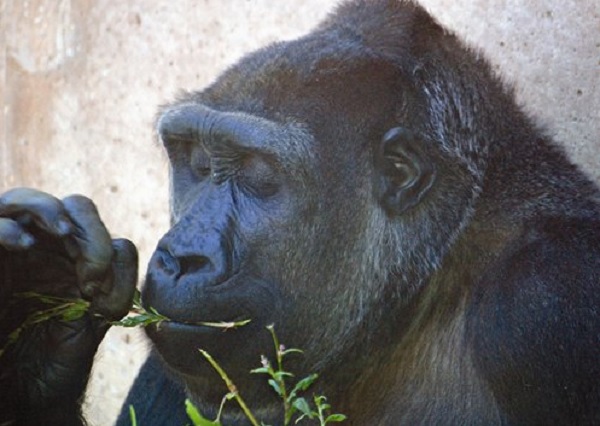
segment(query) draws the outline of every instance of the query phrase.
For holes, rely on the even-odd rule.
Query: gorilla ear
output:
[[[421,142],[412,131],[401,127],[397,127],[389,130],[382,139],[380,159],[381,163],[380,172],[381,173],[379,193],[380,201],[385,209],[391,214],[400,214],[417,205],[432,186],[436,175],[435,165],[426,155],[422,149]]]

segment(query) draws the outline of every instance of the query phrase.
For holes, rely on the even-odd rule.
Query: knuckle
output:
[[[137,249],[135,245],[130,240],[123,238],[112,239],[112,245],[117,255],[117,257],[124,256],[129,258],[133,257],[137,258]]]
[[[73,194],[66,197],[62,200],[63,205],[68,209],[75,209],[78,211],[82,210],[85,211],[93,211],[93,212],[97,211],[96,207],[92,200],[84,195],[78,194]]]

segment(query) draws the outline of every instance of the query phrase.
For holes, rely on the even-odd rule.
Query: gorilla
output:
[[[326,395],[336,412],[346,413],[349,425],[571,425],[600,424],[600,209],[598,189],[535,122],[516,105],[512,92],[492,72],[488,62],[433,20],[418,4],[404,0],[354,0],[343,4],[309,34],[294,41],[273,44],[242,59],[203,91],[184,94],[160,111],[156,129],[170,160],[172,228],[160,240],[148,267],[141,300],[173,320],[145,329],[154,347],[125,401],[135,407],[140,426],[186,424],[183,400],[188,396],[206,416],[214,415],[226,390],[220,378],[197,352],[200,347],[212,354],[235,381],[252,410],[267,424],[282,425],[280,403],[262,377],[248,374],[272,345],[266,326],[274,323],[281,341],[306,351],[290,359],[289,371],[321,374],[313,390]],[[135,246],[125,240],[111,240],[91,200],[79,195],[61,200],[33,189],[17,188],[0,196],[0,292],[2,308],[1,344],[24,317],[28,304],[11,302],[13,294],[30,291],[65,297],[82,297],[90,302],[90,313],[72,321],[47,321],[27,329],[0,359],[1,424],[81,424],[80,402],[95,351],[111,320],[123,316],[129,308],[137,275]],[[203,321],[233,321],[251,318],[250,325],[226,332],[197,324]],[[235,404],[227,404],[222,420],[225,425],[248,424]],[[125,409],[118,424],[130,424]]]

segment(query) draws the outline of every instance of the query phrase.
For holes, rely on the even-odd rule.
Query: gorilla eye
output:
[[[211,172],[211,163],[209,155],[202,148],[198,147],[193,150],[190,161],[190,165],[194,174],[197,178],[202,180],[210,176]]]
[[[163,145],[165,149],[168,156],[169,160],[173,166],[180,166],[187,163],[188,159],[190,155],[190,144],[176,140],[174,140],[167,138],[163,138]]]
[[[253,194],[260,198],[266,198],[275,195],[278,191],[280,186],[277,178],[277,174],[274,169],[269,163],[268,160],[255,155],[250,155],[244,158],[242,167],[239,173],[238,178],[243,187]]]

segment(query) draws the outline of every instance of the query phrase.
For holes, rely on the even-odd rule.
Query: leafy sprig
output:
[[[8,335],[7,341],[0,351],[1,358],[7,348],[17,342],[25,330],[35,325],[49,320],[72,321],[79,319],[90,310],[91,303],[81,298],[66,298],[41,294],[36,292],[29,292],[17,293],[13,295],[15,304],[27,299],[40,303],[48,308],[40,308],[29,314],[23,322]],[[128,315],[119,321],[110,321],[111,325],[126,327],[145,327],[151,324],[158,324],[172,320],[152,307],[147,309],[142,306],[140,290],[136,290],[133,299],[133,303]],[[189,324],[225,329],[224,330],[240,327],[247,324],[250,320],[227,322],[198,322]]]
[[[111,322],[112,325],[127,327],[145,327],[151,324],[173,321],[170,318],[160,313],[152,307],[146,308],[142,306],[140,293],[137,289],[134,295],[132,307],[128,315],[122,319],[118,321]],[[198,325],[216,328],[229,329],[237,328],[247,324],[251,321],[248,318],[247,320],[235,321],[229,321],[211,322],[207,321],[195,322],[190,322],[189,325]]]
[[[287,349],[280,343],[272,324],[267,328],[271,334],[275,348],[275,368],[265,355],[261,356],[261,367],[251,370],[252,374],[265,374],[269,376],[268,383],[282,400],[284,415],[284,426],[290,425],[296,413],[301,415],[294,421],[297,423],[305,419],[318,420],[320,426],[324,426],[329,423],[345,421],[346,416],[342,414],[328,414],[331,408],[323,395],[314,395],[312,400],[313,406],[302,395],[318,378],[318,374],[312,374],[296,382],[290,389],[286,381],[295,376],[284,369],[284,359],[287,355],[295,353],[302,353],[302,351],[294,348]],[[239,393],[236,386],[223,369],[205,350],[199,350],[224,381],[229,391],[223,398],[215,420],[210,420],[204,417],[190,401],[186,401],[186,408],[188,415],[195,426],[222,426],[220,420],[224,405],[227,401],[235,400],[253,426],[268,426],[258,422]]]
[[[294,348],[287,349],[279,341],[273,325],[266,327],[271,334],[275,351],[275,365],[272,364],[266,356],[261,356],[261,367],[251,370],[252,374],[264,374],[269,377],[268,383],[282,400],[285,426],[291,423],[295,415],[299,414],[295,421],[297,423],[305,419],[318,420],[320,426],[343,421],[347,418],[342,414],[328,414],[331,409],[324,395],[314,395],[311,405],[303,395],[318,378],[318,374],[312,374],[298,381],[290,388],[287,382],[295,376],[284,369],[284,358],[291,354],[303,352]],[[4,353],[6,348],[15,343],[25,330],[35,325],[49,320],[72,321],[79,319],[90,310],[90,302],[83,299],[72,299],[46,295],[34,292],[15,293],[16,303],[23,299],[31,299],[49,308],[36,310],[27,316],[20,326],[11,332],[4,347],[0,349],[0,358]],[[225,405],[228,401],[235,400],[253,426],[268,426],[263,423],[259,423],[240,394],[237,387],[217,361],[207,352],[200,348],[200,352],[222,378],[228,390],[222,400],[215,420],[206,419],[189,399],[185,401],[187,414],[194,426],[222,426],[220,420]],[[111,322],[112,325],[126,327],[145,327],[151,324],[158,324],[172,320],[151,307],[147,309],[142,306],[140,292],[136,290],[129,314],[121,320]],[[226,322],[199,322],[190,324],[227,329],[240,327],[247,324],[249,320]],[[134,407],[130,406],[130,417],[133,426],[137,425]]]
[[[90,306],[90,302],[80,299],[72,299],[46,295],[34,292],[24,292],[13,295],[17,301],[24,299],[35,299],[44,305],[51,306],[46,309],[39,309],[29,314],[21,324],[8,335],[7,341],[4,346],[0,349],[0,358],[3,355],[8,347],[16,343],[25,330],[35,325],[49,320],[56,319],[63,321],[73,321],[81,318],[88,310]]]

